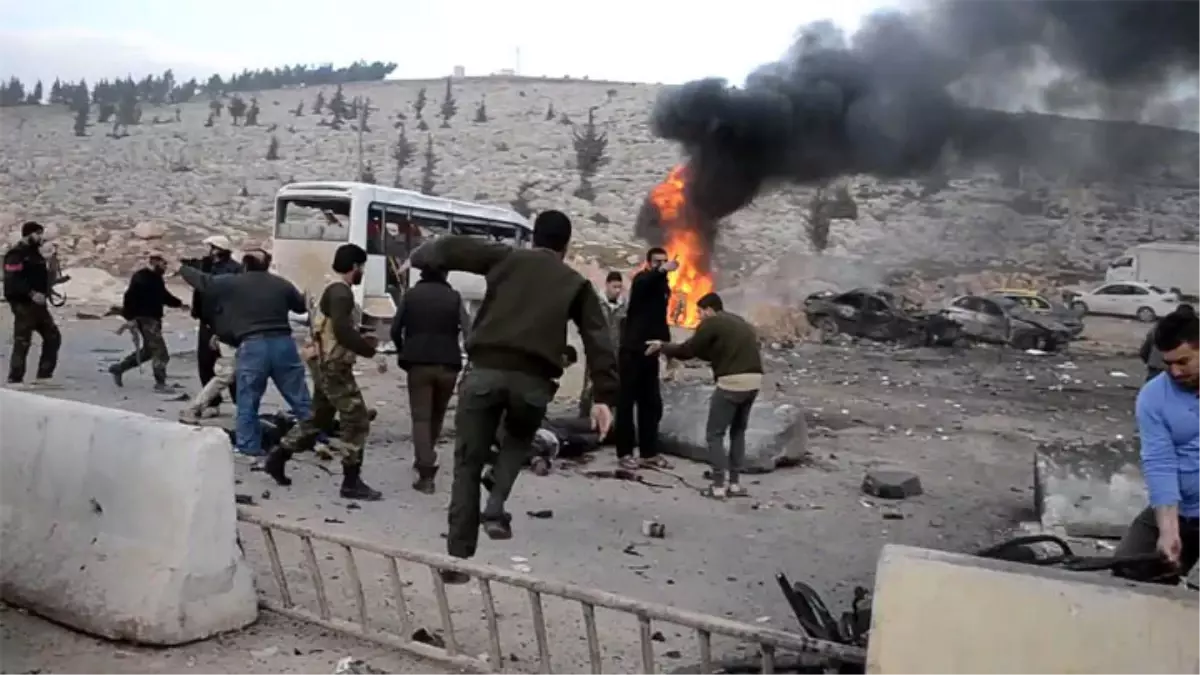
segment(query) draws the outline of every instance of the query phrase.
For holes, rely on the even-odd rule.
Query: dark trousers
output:
[[[57,366],[58,354],[61,344],[61,335],[47,306],[29,302],[9,303],[14,315],[13,344],[8,377],[9,382],[20,382],[24,379],[28,354],[32,345],[32,338],[35,333],[39,335],[42,341],[36,375],[37,378],[51,378]]]
[[[1119,575],[1137,580],[1147,580],[1162,584],[1177,585],[1181,576],[1186,576],[1200,557],[1200,519],[1179,517],[1179,526],[1182,548],[1178,573],[1162,575],[1159,565],[1145,571],[1138,569],[1124,571]],[[1146,508],[1135,518],[1114,553],[1114,557],[1126,557],[1156,553],[1159,530],[1153,508]]]
[[[519,372],[471,368],[465,374],[459,388],[456,415],[456,439],[454,473],[449,511],[448,554],[467,559],[475,554],[481,517],[480,505],[481,479],[484,468],[491,458],[491,449],[503,420],[504,439],[492,470],[495,484],[489,495],[487,506],[482,515],[482,519],[499,520],[507,518],[503,507],[530,452],[532,440],[558,387],[552,381]]]
[[[658,432],[663,410],[660,386],[660,364],[658,355],[647,356],[641,351],[622,348],[618,356],[619,393],[615,419],[614,440],[619,458],[632,455],[635,442],[641,457],[647,459],[657,455]]]
[[[757,390],[735,392],[722,389],[718,387],[713,390],[706,425],[706,438],[709,451],[712,479],[714,485],[723,487],[727,475],[729,483],[738,484],[740,471],[745,457],[745,436],[752,406],[758,394]],[[729,436],[728,453],[725,447],[725,435]]]
[[[215,376],[215,366],[220,354],[218,350],[213,348],[212,343],[214,335],[210,326],[202,322],[199,326],[196,351],[198,374],[202,388]],[[230,400],[236,403],[236,377],[229,386]],[[212,405],[220,405],[223,399],[219,394]]]
[[[459,372],[457,368],[439,365],[416,364],[409,367],[407,373],[407,384],[412,422],[412,437],[414,449],[414,468],[423,476],[433,475],[439,465],[435,447],[442,430],[449,402],[453,395]]]

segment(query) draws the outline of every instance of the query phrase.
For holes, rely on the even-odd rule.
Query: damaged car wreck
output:
[[[884,289],[860,288],[841,293],[826,291],[812,294],[805,299],[804,307],[808,323],[819,331],[821,341],[826,342],[840,334],[886,342],[897,342],[909,346],[950,346],[961,338],[960,325],[941,312],[926,312],[920,306]]]
[[[1033,313],[1021,303],[1008,296],[995,294],[984,296],[967,295],[956,298],[949,303],[946,314],[960,326],[963,337],[974,341],[992,344],[1006,345],[1018,350],[1037,349],[1054,353],[1064,347],[1082,331],[1082,323],[1077,329],[1053,315]]]

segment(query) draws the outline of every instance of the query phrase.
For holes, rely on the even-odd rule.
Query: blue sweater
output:
[[[1200,407],[1197,392],[1182,389],[1165,372],[1145,383],[1137,397],[1136,415],[1141,443],[1142,469],[1152,507],[1177,505],[1181,516],[1195,518],[1200,515]]]

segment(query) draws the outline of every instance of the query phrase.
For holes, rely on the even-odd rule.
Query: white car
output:
[[[1143,322],[1151,322],[1175,310],[1180,302],[1177,295],[1150,284],[1139,282],[1125,281],[1104,284],[1090,292],[1080,294],[1071,301],[1071,308],[1079,315],[1093,314],[1134,317]]]

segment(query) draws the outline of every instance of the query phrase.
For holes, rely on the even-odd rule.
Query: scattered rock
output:
[[[411,636],[412,641],[440,648],[445,648],[445,642],[443,638],[435,632],[431,632],[424,628],[419,628]]]
[[[875,497],[886,499],[903,499],[923,494],[923,488],[919,477],[912,472],[895,469],[871,469],[864,478],[862,485],[862,492]]]
[[[552,510],[548,509],[541,510],[527,511],[527,515],[532,518],[541,519],[548,519],[552,518],[554,514]]]
[[[163,224],[152,222],[140,222],[131,230],[131,234],[135,237],[142,240],[154,240],[163,238],[167,232],[167,228]]]

